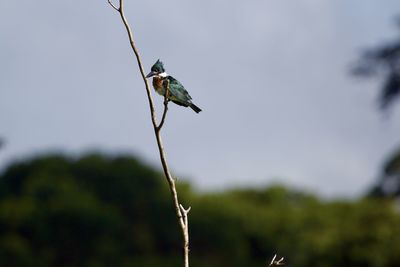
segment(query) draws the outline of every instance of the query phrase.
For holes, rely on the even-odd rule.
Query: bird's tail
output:
[[[197,113],[201,112],[202,110],[194,104],[192,103],[189,105],[191,109],[192,109]]]

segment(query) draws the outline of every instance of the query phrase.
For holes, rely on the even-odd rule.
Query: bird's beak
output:
[[[157,74],[156,72],[152,71],[145,77],[148,78],[149,78]]]

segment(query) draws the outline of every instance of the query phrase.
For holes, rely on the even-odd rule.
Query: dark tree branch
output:
[[[381,91],[379,95],[379,107],[384,111],[388,109],[400,96],[400,39],[398,39],[365,51],[361,56],[352,69],[352,73],[357,76],[368,77],[382,77],[384,81],[381,86]]]
[[[113,4],[111,0],[108,0],[108,2],[111,6],[113,8],[117,11],[119,12],[119,8],[118,8]]]
[[[166,90],[164,98],[164,109],[161,121],[158,127],[157,126],[157,131],[160,131],[165,121],[166,115],[168,110],[168,106],[169,98],[168,100],[169,94],[169,88],[170,87],[166,86]]]

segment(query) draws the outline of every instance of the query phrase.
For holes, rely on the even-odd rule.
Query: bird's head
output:
[[[163,64],[160,60],[156,60],[158,61],[151,67],[151,72],[145,77],[148,78],[155,76],[166,76],[165,70]]]

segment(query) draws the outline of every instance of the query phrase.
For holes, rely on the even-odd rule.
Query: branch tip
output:
[[[190,212],[191,208],[190,206],[188,209],[185,209],[182,204],[179,204],[180,209],[184,216],[186,217],[189,212]]]
[[[112,2],[112,0],[108,0],[108,2],[111,6],[112,8],[119,12],[120,12],[120,8],[117,8]]]
[[[273,266],[280,266],[284,265],[284,261],[283,263],[284,257],[282,257],[278,260],[276,260],[277,256],[277,254],[275,254],[272,259],[268,266],[268,267]]]

